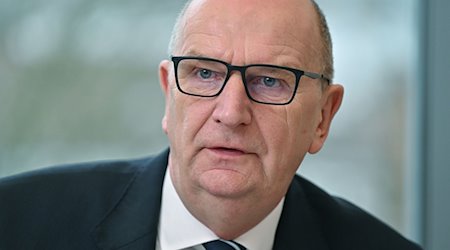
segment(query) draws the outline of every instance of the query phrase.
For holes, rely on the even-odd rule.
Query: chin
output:
[[[211,170],[207,172],[202,174],[199,179],[200,187],[208,193],[213,196],[219,198],[236,199],[244,196],[250,192],[249,181],[241,174],[235,171],[225,170]]]

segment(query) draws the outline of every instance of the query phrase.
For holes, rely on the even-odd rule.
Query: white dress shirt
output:
[[[173,185],[170,175],[169,170],[167,170],[163,186],[160,221],[159,222],[156,250],[177,250],[181,249],[188,250],[205,250],[200,244],[210,241],[219,239],[213,232],[194,217],[186,208],[179,197]],[[273,211],[263,220],[256,226],[234,240],[245,247],[249,250],[268,250],[272,249],[275,235],[279,219],[280,218],[284,202],[284,197]]]

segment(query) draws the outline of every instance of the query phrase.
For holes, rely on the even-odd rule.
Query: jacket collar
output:
[[[303,187],[298,180],[294,179],[292,182],[286,195],[285,202],[277,230],[275,237],[274,249],[277,250],[291,249],[314,250],[325,250],[329,249],[320,227],[319,215],[316,213],[308,199]],[[297,175],[295,178],[301,179]]]
[[[116,249],[127,246],[133,249],[151,249],[155,247],[158,227],[163,181],[167,166],[168,153],[168,149],[155,157],[144,161],[139,161],[136,172],[123,195],[117,204],[112,208],[108,214],[98,225],[94,230],[94,237],[100,249]]]

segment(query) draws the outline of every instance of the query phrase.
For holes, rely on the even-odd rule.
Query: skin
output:
[[[301,81],[301,86],[292,103],[283,106],[265,105],[252,102],[247,96],[239,73],[234,72],[222,93],[215,98],[200,98],[182,94],[176,89],[173,64],[165,59],[160,65],[160,81],[166,100],[165,114],[161,124],[170,141],[169,169],[176,191],[191,214],[223,239],[235,239],[256,225],[270,213],[285,195],[290,183],[306,153],[317,153],[327,137],[331,121],[340,106],[343,94],[343,87],[335,84],[322,89],[319,81],[304,77]],[[317,44],[320,38],[313,6],[308,0],[268,0],[264,1],[248,0],[198,0],[191,3],[181,23],[179,41],[174,50],[173,55],[194,55],[215,58],[237,65],[263,63],[293,67],[319,73],[322,65],[319,60]]]

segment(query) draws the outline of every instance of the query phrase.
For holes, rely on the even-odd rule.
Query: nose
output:
[[[217,98],[217,102],[214,110],[212,116],[215,122],[223,124],[229,127],[237,127],[241,125],[246,125],[250,124],[252,118],[251,109],[251,101],[248,97],[243,83],[241,78],[239,72],[235,72],[237,73],[231,75],[223,90]]]

